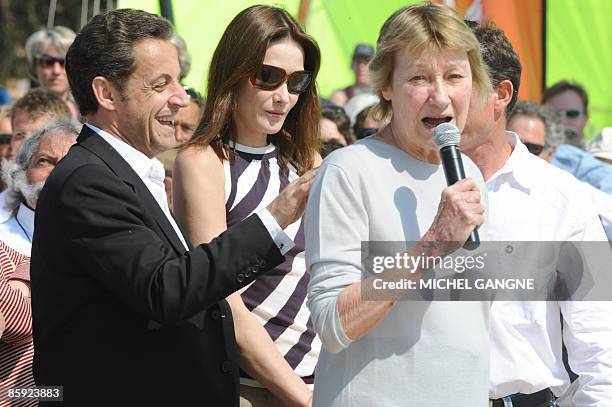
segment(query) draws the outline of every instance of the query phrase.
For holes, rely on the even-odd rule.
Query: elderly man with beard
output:
[[[14,161],[22,143],[34,134],[39,129],[60,121],[70,120],[70,111],[65,102],[55,95],[42,89],[36,89],[29,92],[23,97],[16,102],[11,111],[11,120],[12,136],[10,142],[10,147],[5,160],[3,159],[2,167],[6,166],[5,161]],[[0,223],[11,217],[11,212],[5,207],[6,195],[6,190],[0,193]]]
[[[34,380],[32,374],[33,347],[29,281],[29,263],[31,244],[34,228],[34,214],[39,194],[47,178],[58,162],[75,142],[81,126],[75,122],[60,122],[40,129],[23,143],[14,161],[8,163],[3,174],[8,187],[6,203],[12,217],[0,224],[0,313],[4,316],[6,325],[0,343],[0,389],[34,386]],[[37,405],[37,401],[33,399],[31,405]]]

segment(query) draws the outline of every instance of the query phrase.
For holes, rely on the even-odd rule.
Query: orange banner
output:
[[[542,24],[543,18],[543,0],[436,0],[435,2],[453,7],[464,18],[475,21],[492,21],[505,32],[519,56],[523,67],[519,92],[519,98],[527,100],[540,101],[543,87],[543,51],[542,44],[543,28]]]
[[[543,73],[543,59],[542,38],[543,28],[542,24],[543,18],[542,1],[528,0],[482,0],[483,13],[486,19],[492,20],[497,26],[505,32],[520,57],[523,68],[519,93],[519,98],[539,102],[541,98]]]

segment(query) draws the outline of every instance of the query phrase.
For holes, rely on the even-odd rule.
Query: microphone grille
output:
[[[451,145],[459,145],[461,140],[461,135],[459,129],[454,125],[450,123],[446,122],[440,124],[435,128],[433,136],[433,141],[438,149]]]

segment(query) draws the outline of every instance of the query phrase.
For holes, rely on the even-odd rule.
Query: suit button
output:
[[[218,310],[216,309],[211,312],[211,318],[214,320],[219,320],[221,317],[221,312]]]
[[[229,361],[224,361],[221,366],[221,371],[224,373],[229,373],[231,370],[231,362]]]
[[[258,259],[256,263],[259,268],[261,269],[265,268],[267,263],[266,262],[266,261],[262,259]]]
[[[236,277],[236,281],[239,283],[241,283],[245,281],[245,275],[242,273],[238,273]]]

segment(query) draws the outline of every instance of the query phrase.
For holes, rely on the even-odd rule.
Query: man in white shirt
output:
[[[606,241],[605,235],[592,200],[583,190],[579,182],[570,175],[530,153],[515,133],[506,132],[506,115],[516,102],[520,78],[521,67],[519,59],[505,35],[494,26],[481,27],[471,22],[472,28],[481,45],[484,62],[488,65],[493,88],[484,107],[473,104],[462,140],[463,149],[482,171],[487,186],[489,206],[487,221],[490,240],[504,241]],[[579,375],[578,388],[573,400],[576,406],[612,406],[612,306],[606,302],[566,301],[530,302],[496,301],[491,306],[491,361],[490,394],[492,406],[535,406],[553,405],[554,395],[558,396],[569,386],[569,378],[562,362],[562,335],[568,350],[570,367]],[[563,317],[563,333],[561,328],[560,313]]]
[[[546,106],[530,101],[518,101],[507,120],[507,129],[518,134],[521,141],[530,152],[549,162],[553,160],[557,145],[571,143],[567,136],[567,127],[553,120],[553,112]],[[609,241],[612,241],[612,195],[596,188],[585,182],[581,182],[585,193],[592,195],[597,211]]]

